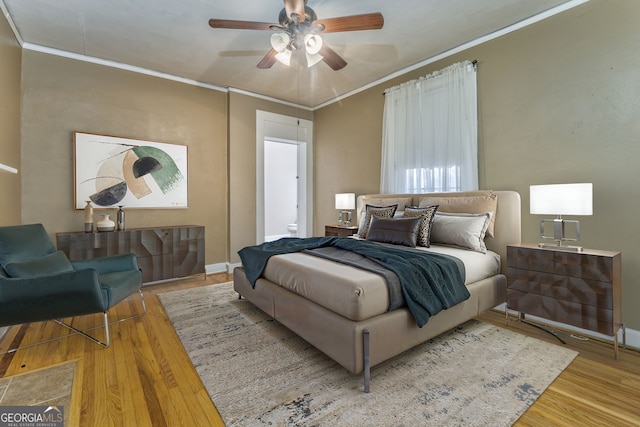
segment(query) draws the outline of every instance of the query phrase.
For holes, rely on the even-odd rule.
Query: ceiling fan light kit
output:
[[[284,6],[279,15],[279,24],[247,21],[239,21],[219,19],[210,19],[209,24],[212,28],[265,30],[278,31],[271,36],[271,44],[272,48],[258,64],[257,68],[268,69],[277,61],[289,66],[293,50],[304,50],[307,66],[311,67],[322,60],[334,70],[338,70],[346,66],[347,62],[337,53],[324,43],[320,33],[381,29],[385,21],[380,13],[373,13],[318,20],[315,11],[306,5],[307,0],[283,0]]]
[[[276,33],[272,34],[270,41],[272,46],[277,52],[282,53],[287,47],[289,43],[287,34],[283,32],[279,32],[281,33]]]
[[[304,37],[304,43],[306,52],[311,55],[318,54],[323,44],[323,40],[319,35],[311,34],[306,34]]]
[[[287,49],[285,49],[281,52],[280,52],[275,56],[278,61],[284,65],[289,66],[290,64],[291,59],[292,55],[292,51]]]

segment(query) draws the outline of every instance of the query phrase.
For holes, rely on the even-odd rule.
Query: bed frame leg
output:
[[[363,353],[364,359],[364,392],[369,394],[370,390],[370,344],[369,340],[370,338],[368,329],[363,329]]]

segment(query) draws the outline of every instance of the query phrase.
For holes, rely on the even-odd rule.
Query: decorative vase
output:
[[[93,212],[93,206],[91,205],[91,201],[86,201],[86,205],[84,208],[84,231],[90,233],[88,232],[93,232],[93,225],[94,221]]]
[[[122,205],[120,205],[119,207],[118,205],[117,218],[117,222],[116,220],[117,225],[117,229],[120,231],[124,231],[125,229],[125,212]]]
[[[110,214],[104,214],[103,213],[101,221],[100,219],[96,224],[97,226],[97,230],[100,232],[109,231],[113,231],[115,228],[115,223],[114,221],[110,219]]]

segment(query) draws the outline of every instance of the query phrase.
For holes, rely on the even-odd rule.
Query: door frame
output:
[[[313,121],[257,110],[256,115],[256,244],[264,243],[265,231],[264,222],[265,218],[264,205],[264,144],[265,138],[276,140],[286,140],[296,142],[299,146],[299,153],[305,153],[304,158],[298,160],[300,174],[304,174],[306,181],[305,188],[299,188],[298,201],[298,225],[299,235],[308,236],[313,235]]]

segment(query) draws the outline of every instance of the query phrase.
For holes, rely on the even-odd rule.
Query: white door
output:
[[[313,218],[312,213],[312,151],[311,146],[312,122],[291,117],[261,111],[257,111],[256,160],[256,242],[260,243],[286,236],[291,236],[295,223],[295,236],[306,237],[312,235]]]

